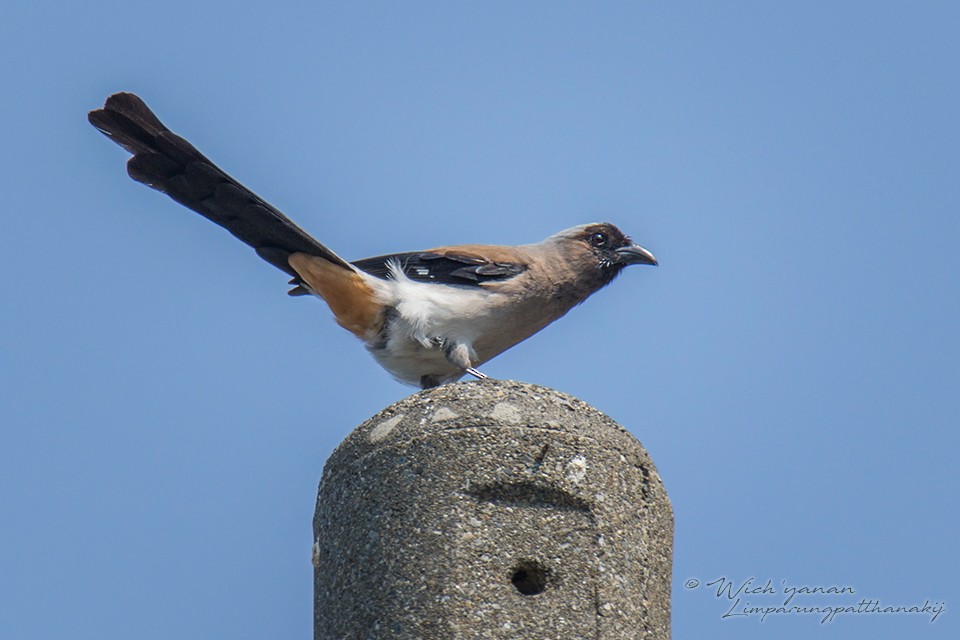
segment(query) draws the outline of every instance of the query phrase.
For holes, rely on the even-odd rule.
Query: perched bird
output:
[[[454,381],[468,373],[479,378],[486,377],[475,368],[536,333],[613,280],[626,266],[637,264],[657,265],[656,258],[609,223],[586,224],[561,231],[538,243],[516,246],[464,245],[385,255],[349,263],[305,232],[284,215],[221,170],[185,140],[167,129],[139,97],[128,92],[109,96],[103,108],[89,112],[89,123],[134,155],[126,164],[130,177],[161,192],[219,225],[253,248],[261,258],[292,276],[290,295],[314,294],[326,301],[338,323],[361,339],[379,364],[400,381],[427,388]]]

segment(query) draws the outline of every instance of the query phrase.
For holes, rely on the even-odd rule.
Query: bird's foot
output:
[[[484,379],[488,379],[488,376],[477,370],[471,367],[468,367],[464,369],[467,373],[477,378],[482,380]]]

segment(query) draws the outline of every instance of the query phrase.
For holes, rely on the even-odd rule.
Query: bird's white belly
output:
[[[400,381],[419,386],[424,376],[435,376],[440,383],[450,382],[460,378],[465,372],[449,363],[439,342],[432,346],[425,346],[417,341],[393,339],[383,346],[368,346],[369,351],[383,368]]]
[[[459,288],[416,282],[401,276],[390,282],[394,304],[379,342],[368,345],[368,349],[380,364],[398,379],[411,384],[420,384],[422,376],[434,376],[442,383],[458,380],[465,372],[447,360],[445,348],[454,343],[465,345],[469,349],[472,363],[477,365],[482,360],[473,350],[473,343],[478,337],[504,330],[502,326],[510,321],[500,313],[508,306],[509,296],[492,293],[483,289]]]

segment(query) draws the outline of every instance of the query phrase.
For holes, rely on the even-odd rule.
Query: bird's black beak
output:
[[[635,244],[619,248],[615,250],[620,262],[625,265],[637,264],[658,265],[658,261],[652,253],[638,245]]]

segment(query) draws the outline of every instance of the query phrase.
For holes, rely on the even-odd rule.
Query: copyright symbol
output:
[[[684,584],[685,588],[690,589],[694,589],[698,587],[700,583],[699,584],[699,580],[695,579],[689,579]]]

